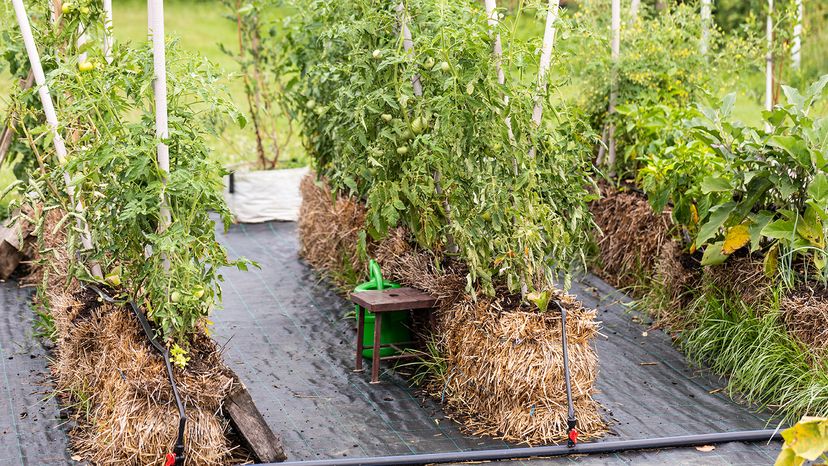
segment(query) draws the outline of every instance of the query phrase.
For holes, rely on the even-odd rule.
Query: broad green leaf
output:
[[[774,217],[773,213],[766,211],[762,211],[752,216],[752,221],[750,227],[750,232],[751,252],[758,250],[761,242],[762,235],[762,231]]]
[[[730,183],[730,181],[724,178],[713,176],[709,176],[704,178],[701,184],[701,189],[704,194],[708,194],[714,192],[725,192],[729,191],[733,189]]]
[[[819,172],[814,177],[810,184],[808,185],[807,192],[811,198],[820,203],[824,203],[828,202],[828,177],[824,172]]]
[[[708,221],[700,227],[695,243],[697,247],[704,245],[708,240],[714,237],[719,233],[719,230],[723,225],[737,205],[731,201],[727,203],[717,207],[715,211],[711,211]]]
[[[806,143],[800,138],[795,136],[779,135],[775,135],[770,138],[769,143],[772,146],[785,151],[799,163],[802,167],[808,167],[811,162],[811,157]]]
[[[824,236],[822,223],[815,210],[812,206],[808,206],[805,211],[804,215],[800,217],[796,225],[797,233],[814,246],[820,248],[824,248]]]
[[[766,254],[763,261],[763,268],[765,276],[772,279],[776,276],[778,269],[778,256],[779,246],[776,242],[769,250]]]
[[[724,243],[722,242],[717,242],[708,245],[704,251],[701,263],[704,266],[712,266],[724,263],[729,256],[723,252],[722,248]]]
[[[784,220],[780,219],[770,223],[764,228],[762,229],[761,234],[766,237],[770,238],[793,241],[795,234],[795,230],[796,228],[794,222],[790,220]]]

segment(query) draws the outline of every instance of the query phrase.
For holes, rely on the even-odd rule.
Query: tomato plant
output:
[[[221,195],[224,171],[211,155],[205,139],[228,114],[244,122],[220,85],[219,74],[205,59],[180,52],[173,40],[168,50],[168,95],[169,137],[164,140],[170,150],[170,171],[166,186],[162,186],[165,175],[157,165],[152,82],[154,76],[152,52],[148,44],[117,44],[109,62],[92,40],[81,50],[76,46],[78,28],[73,15],[67,14],[64,27],[59,24],[41,31],[40,44],[62,44],[48,55],[48,81],[68,150],[67,162],[60,165],[51,148],[51,131],[42,121],[39,108],[22,104],[13,108],[20,117],[19,131],[35,161],[35,168],[30,170],[23,200],[45,211],[57,209],[65,213],[60,222],[41,234],[53,234],[60,229],[67,232],[67,250],[73,262],[69,274],[82,280],[95,280],[85,266],[96,261],[105,270],[104,282],[122,295],[141,303],[163,338],[186,349],[189,337],[220,298],[221,266],[247,267],[247,260],[230,261],[224,248],[216,241],[211,211],[227,226],[231,218]],[[80,249],[74,218],[76,214],[65,192],[64,171],[68,172],[78,201],[85,205],[85,215],[95,248],[90,251]],[[172,223],[162,232],[159,228],[162,192],[171,211]],[[83,23],[103,20],[94,4],[77,4],[91,8]],[[28,104],[35,90],[29,88],[13,101]],[[78,58],[82,50],[88,56],[84,61]]]
[[[404,5],[413,39],[412,51],[406,51],[399,36],[399,15],[395,2],[303,0],[290,23],[292,27],[283,39],[284,63],[291,77],[284,96],[294,116],[301,120],[302,133],[318,174],[325,176],[334,187],[365,199],[368,207],[367,233],[381,239],[392,226],[406,225],[421,246],[451,251],[452,244],[469,267],[469,288],[493,292],[494,283],[504,283],[513,291],[527,285],[547,284],[554,273],[568,270],[572,261],[580,259],[592,225],[586,204],[590,145],[582,142],[592,133],[576,112],[563,107],[550,111],[540,127],[530,120],[538,88],[526,71],[537,68],[539,37],[526,42],[513,37],[509,28],[498,28],[508,46],[502,64],[511,72],[505,86],[498,83],[491,36],[483,6],[473,1],[408,0]],[[514,139],[510,139],[506,118],[510,119]],[[423,89],[422,95],[415,91],[414,81]],[[529,156],[534,145],[538,155]]]

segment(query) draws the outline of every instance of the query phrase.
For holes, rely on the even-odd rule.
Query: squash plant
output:
[[[492,38],[483,6],[474,1],[410,0],[403,3],[413,38],[413,49],[405,51],[400,36],[398,3],[373,0],[302,0],[297,14],[288,20],[289,31],[283,39],[285,71],[292,76],[284,97],[294,116],[301,121],[303,135],[318,174],[325,176],[334,187],[364,199],[368,205],[367,234],[381,239],[392,226],[406,225],[422,247],[446,249],[453,240],[460,257],[469,267],[468,289],[492,293],[499,282],[516,292],[522,285],[546,287],[554,273],[567,271],[573,260],[580,260],[592,223],[586,204],[590,197],[586,189],[592,182],[587,175],[590,144],[583,143],[592,133],[578,115],[563,107],[549,113],[540,128],[532,123],[531,116],[537,89],[528,70],[537,69],[540,36],[525,43],[513,37],[508,27],[498,27],[505,46],[503,65],[509,75],[505,85],[498,84],[496,63],[492,56]],[[415,95],[412,79],[420,81],[424,95]],[[514,139],[509,138],[506,118],[510,118]],[[537,156],[529,156],[532,146],[537,147]]]
[[[165,191],[173,223],[162,232],[158,232],[163,173],[157,165],[152,82],[154,76],[150,44],[116,44],[109,63],[98,46],[86,46],[87,61],[80,61],[77,44],[77,26],[70,17],[66,26],[40,30],[40,44],[66,44],[49,54],[48,83],[55,103],[69,154],[65,166],[61,166],[51,150],[49,129],[43,124],[29,125],[29,121],[40,121],[37,108],[20,106],[15,111],[32,118],[23,118],[20,128],[36,161],[36,169],[30,171],[24,200],[40,211],[72,212],[64,192],[63,171],[69,171],[77,198],[84,204],[95,247],[92,251],[80,250],[73,214],[67,214],[48,231],[39,223],[42,235],[66,231],[69,259],[75,259],[69,273],[80,280],[95,280],[85,266],[96,261],[105,270],[105,284],[124,297],[132,298],[142,305],[164,339],[176,346],[182,364],[189,339],[220,298],[221,266],[247,267],[245,259],[231,261],[223,247],[216,241],[211,210],[227,227],[231,218],[221,195],[223,169],[212,159],[205,138],[229,114],[244,122],[232,107],[213,66],[204,59],[181,52],[173,41],[168,50],[168,82],[169,138],[164,141],[170,148],[170,174]],[[102,17],[89,14],[82,21],[102,21]],[[16,98],[15,102],[28,102],[27,98]]]

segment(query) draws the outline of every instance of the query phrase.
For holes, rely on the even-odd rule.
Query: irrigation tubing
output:
[[[276,463],[271,462],[269,466],[393,466],[504,460],[562,456],[582,454],[605,454],[625,451],[685,447],[733,442],[768,442],[782,439],[779,430],[767,429],[678,436],[634,440],[582,443],[572,447],[564,445],[471,451],[404,455],[360,458],[342,458]]]
[[[185,459],[185,443],[184,435],[186,426],[187,418],[183,404],[181,400],[167,349],[155,339],[154,333],[145,315],[133,300],[129,300],[129,304],[133,313],[138,320],[145,335],[153,348],[160,353],[165,363],[167,374],[173,393],[179,414],[179,422],[176,442],[173,451],[166,454],[164,466],[183,466]],[[96,286],[91,284],[85,284],[84,286],[92,290],[108,303],[119,304],[117,300]]]

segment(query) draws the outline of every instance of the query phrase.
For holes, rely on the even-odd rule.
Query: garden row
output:
[[[70,436],[74,454],[94,464],[173,464],[168,462],[217,465],[251,460],[251,453],[241,448],[226,414],[227,398],[244,389],[235,374],[223,363],[218,347],[209,337],[209,314],[220,299],[221,267],[248,267],[246,259],[231,260],[217,241],[211,211],[227,226],[231,219],[222,196],[224,170],[211,156],[206,140],[237,113],[218,84],[219,74],[204,60],[181,52],[173,42],[164,61],[163,2],[152,2],[154,43],[111,44],[111,4],[83,0],[78,2],[40,2],[28,8],[15,1],[16,24],[3,29],[4,60],[20,85],[11,90],[8,125],[12,132],[10,158],[16,160],[18,199],[10,206],[21,235],[35,241],[28,280],[38,285],[35,303],[41,330],[56,344],[52,368],[58,393],[74,424]]]
[[[763,114],[765,128],[753,128],[734,121],[735,96],[726,92],[746,70],[759,69],[764,55],[787,53],[783,46],[767,50],[758,36],[747,31],[722,31],[705,24],[696,4],[681,4],[624,18],[620,54],[611,54],[607,39],[609,2],[592,2],[559,14],[557,2],[535,5],[537,17],[553,21],[542,37],[526,37],[521,28],[533,22],[521,7],[492,14],[476,3],[414,0],[392,5],[367,1],[307,1],[288,23],[283,40],[284,103],[298,121],[317,173],[317,184],[307,182],[301,230],[305,258],[348,288],[365,275],[367,257],[376,257],[396,280],[431,291],[443,299],[430,361],[424,364],[443,388],[458,374],[490,390],[462,394],[471,406],[499,403],[530,414],[543,401],[514,397],[523,386],[501,368],[503,344],[529,368],[533,357],[518,351],[520,340],[547,350],[556,346],[555,326],[536,327],[531,338],[519,333],[500,335],[493,328],[509,328],[505,321],[523,312],[543,321],[547,293],[558,294],[554,280],[587,263],[616,286],[629,287],[661,325],[670,327],[689,356],[730,377],[732,389],[791,418],[828,411],[819,327],[826,270],[824,219],[828,216],[825,119],[815,116],[828,76],[800,90],[776,84],[786,102]],[[533,429],[507,415],[477,408],[476,431],[531,441],[560,438],[560,431]],[[417,251],[414,269],[401,270],[386,251],[395,240],[398,252]],[[451,331],[460,326],[477,339]],[[442,391],[449,408],[461,409]],[[474,342],[458,353],[458,341]],[[448,293],[440,280],[451,277]],[[558,33],[554,54],[549,43]],[[459,303],[479,303],[463,310]]]

